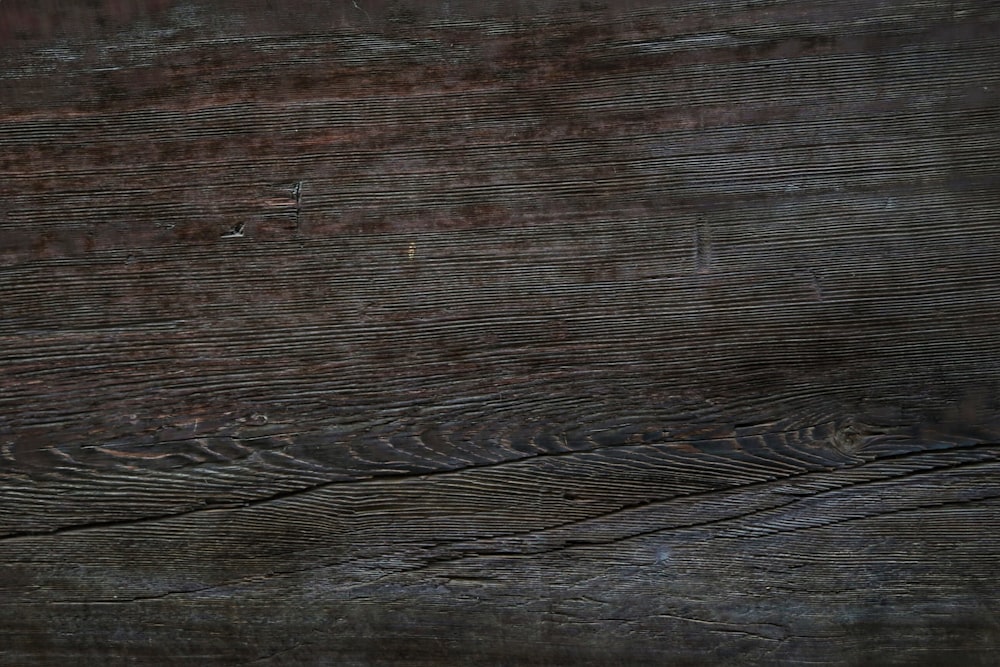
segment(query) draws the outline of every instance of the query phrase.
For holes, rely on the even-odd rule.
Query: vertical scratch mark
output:
[[[358,5],[357,0],[352,0],[352,4],[354,8],[362,12],[366,17],[370,25],[371,22],[371,18],[367,11],[363,8]]]
[[[711,257],[710,238],[708,226],[702,219],[696,225],[694,236],[694,247],[696,272],[700,274],[708,273]]]
[[[808,273],[809,273],[814,291],[818,301],[824,301],[824,292],[821,281],[817,273],[814,269],[809,269]]]
[[[302,181],[297,181],[292,188],[292,193],[295,203],[295,235],[298,236],[300,229],[301,205],[301,201]]]
[[[415,256],[416,250],[416,246],[415,242],[410,242],[407,254],[409,260],[413,260]]]

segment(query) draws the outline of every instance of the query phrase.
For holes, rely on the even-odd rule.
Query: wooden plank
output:
[[[1000,5],[982,0],[533,3],[442,2],[72,2],[0,3],[0,663],[9,664],[611,665],[798,664],[994,665],[1000,642],[998,566],[1000,401],[1000,95]]]

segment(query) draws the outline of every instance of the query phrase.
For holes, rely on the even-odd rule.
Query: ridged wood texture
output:
[[[0,4],[0,659],[3,664],[608,665],[995,665],[1000,644],[1000,386],[1000,5],[989,1],[369,2],[76,2],[51,0]]]

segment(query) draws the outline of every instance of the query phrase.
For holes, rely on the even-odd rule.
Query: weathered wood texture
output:
[[[4,1],[0,6],[0,655],[2,664],[631,665],[996,665],[1000,646],[1000,276],[1000,5],[985,1],[369,2]]]

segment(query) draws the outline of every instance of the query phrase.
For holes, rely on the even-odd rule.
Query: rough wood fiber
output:
[[[1000,42],[1000,5],[989,1],[683,2],[216,2],[35,0],[0,5],[0,664],[519,665],[995,665],[1000,647],[1000,404]]]

